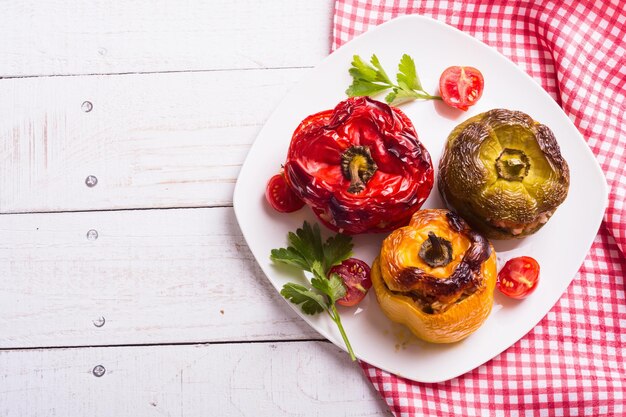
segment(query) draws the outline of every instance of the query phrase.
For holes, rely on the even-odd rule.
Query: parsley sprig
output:
[[[426,100],[441,99],[441,97],[432,95],[426,92],[423,88],[417,73],[414,60],[407,54],[403,55],[398,66],[398,72],[396,75],[397,84],[391,80],[385,71],[375,53],[370,60],[371,65],[366,62],[358,55],[353,55],[352,67],[348,70],[353,79],[352,83],[346,91],[346,94],[351,97],[358,96],[372,96],[384,91],[391,89],[391,91],[386,95],[385,100],[388,104],[397,104],[411,100],[420,99]]]
[[[335,302],[346,295],[346,290],[340,277],[336,274],[329,274],[330,268],[351,256],[353,246],[351,237],[341,234],[332,235],[323,243],[318,223],[311,226],[306,220],[302,227],[293,232],[289,232],[288,237],[289,246],[285,248],[273,249],[270,256],[272,261],[289,265],[305,271],[311,272],[313,276],[310,280],[310,287],[291,282],[285,284],[280,292],[282,296],[300,307],[305,314],[313,315],[326,311],[337,326],[352,360],[356,359],[353,351],[342,324]]]

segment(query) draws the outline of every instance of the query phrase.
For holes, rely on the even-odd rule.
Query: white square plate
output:
[[[534,257],[541,265],[540,283],[536,291],[524,301],[513,301],[497,294],[491,315],[479,330],[463,341],[447,345],[435,345],[419,341],[401,326],[392,323],[381,313],[372,290],[357,309],[341,309],[342,320],[357,357],[380,368],[415,381],[436,382],[451,379],[475,368],[501,353],[531,330],[554,305],[575,276],[591,245],[601,222],[607,201],[607,185],[599,166],[583,138],[556,102],[532,79],[504,56],[477,40],[440,22],[420,16],[406,16],[386,23],[354,39],[328,57],[291,90],[269,119],[253,145],[241,170],[234,193],[234,209],[245,239],[263,271],[278,291],[287,282],[302,278],[291,269],[274,265],[269,258],[271,249],[285,247],[287,233],[301,226],[304,220],[317,221],[308,207],[292,214],[281,214],[272,210],[263,198],[266,184],[284,162],[292,133],[301,120],[313,113],[332,108],[345,97],[345,91],[351,81],[348,71],[353,55],[357,54],[367,61],[374,52],[390,75],[394,74],[402,54],[406,53],[413,57],[424,88],[433,95],[437,93],[438,76],[450,65],[472,66],[481,70],[485,79],[484,94],[477,104],[464,113],[437,101],[423,101],[404,104],[401,108],[413,122],[421,141],[430,153],[436,169],[447,135],[460,122],[476,114],[495,108],[521,110],[552,129],[570,168],[571,183],[568,197],[544,228],[534,235],[521,240],[494,242],[500,267],[509,258],[525,255]],[[333,322],[325,315],[307,316],[290,303],[302,318],[331,342],[344,349],[342,339]],[[378,253],[384,234],[354,236],[355,256],[371,264]],[[435,186],[423,208],[444,207]]]

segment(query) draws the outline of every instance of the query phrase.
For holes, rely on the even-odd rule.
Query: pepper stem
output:
[[[444,266],[450,263],[452,259],[452,247],[449,241],[436,235],[432,232],[428,232],[428,238],[423,243],[418,254],[424,262],[433,268]]]
[[[341,156],[341,163],[342,173],[346,179],[350,180],[350,185],[348,189],[349,193],[357,194],[363,191],[367,183],[377,169],[377,166],[372,157],[369,148],[365,146],[352,146],[345,151]]]
[[[496,169],[499,177],[509,181],[521,181],[528,174],[530,167],[530,161],[526,154],[520,150],[505,148],[497,159],[496,162]]]

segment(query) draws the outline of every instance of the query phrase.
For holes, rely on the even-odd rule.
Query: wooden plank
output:
[[[66,211],[152,207],[194,207],[232,204],[232,193],[239,169],[257,133],[290,86],[309,70],[264,70],[115,76],[62,77],[0,80],[0,171],[0,212]],[[94,188],[86,187],[85,180],[90,174],[98,179]],[[86,113],[82,105],[86,100],[92,104],[92,110]]]
[[[0,215],[0,348],[17,347],[74,346],[152,343],[321,339],[320,335],[300,319],[270,284],[249,251],[238,226],[232,208],[146,210],[99,212],[9,215]],[[101,316],[106,320],[103,326],[96,327]]]
[[[356,363],[349,361],[345,354],[331,344],[322,342],[303,342],[299,343],[240,344],[110,348],[90,348],[16,351],[0,351],[0,416],[54,416],[182,416],[186,415],[253,416],[391,416],[389,410],[364,376]],[[100,377],[93,376],[93,368],[101,364],[106,372]]]
[[[312,66],[329,53],[333,1],[283,0],[263,1],[251,0],[199,2],[193,1],[144,0],[128,2],[96,0],[83,4],[62,0],[37,1],[27,0],[18,2],[3,2],[0,23],[2,38],[0,45],[0,76],[10,77],[17,76],[115,73],[255,68],[278,68]]]

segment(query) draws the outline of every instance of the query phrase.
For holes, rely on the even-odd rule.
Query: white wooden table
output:
[[[362,373],[358,365],[305,324],[278,295],[258,267],[244,241],[232,209],[232,193],[239,169],[261,126],[291,86],[329,53],[333,0],[108,1],[74,2],[59,0],[1,1],[0,23],[0,416],[200,416],[389,415],[389,410]]]

